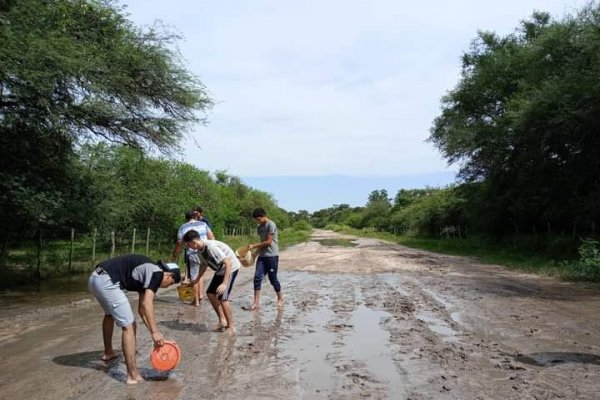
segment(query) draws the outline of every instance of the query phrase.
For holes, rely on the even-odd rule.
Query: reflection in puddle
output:
[[[355,239],[316,239],[318,240],[314,240],[319,243],[323,246],[336,246],[349,247],[353,247],[357,246],[357,243],[355,243]]]
[[[46,305],[54,305],[90,297],[87,285],[87,281],[89,277],[89,273],[75,275],[69,278],[60,278],[47,280],[40,283],[40,285],[32,284],[24,285],[9,289],[4,289],[0,290],[0,306],[1,308],[33,304],[37,306],[41,304]]]
[[[390,315],[385,312],[372,310],[363,305],[359,305],[354,312],[349,324],[353,326],[353,330],[351,334],[345,338],[345,350],[349,358],[365,362],[368,369],[377,379],[382,379],[388,386],[388,398],[405,398],[405,391],[402,378],[396,369],[390,349],[387,346],[390,340],[389,333],[384,330],[380,327],[380,321]]]
[[[430,312],[425,311],[418,314],[417,318],[427,323],[429,329],[439,335],[444,339],[452,342],[457,340],[457,333],[444,321],[440,319]]]

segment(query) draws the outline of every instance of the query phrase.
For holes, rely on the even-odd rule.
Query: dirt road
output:
[[[437,255],[371,239],[362,239],[316,230],[312,240],[282,252],[279,272],[287,300],[284,309],[277,312],[270,285],[266,282],[261,311],[253,312],[241,310],[251,302],[253,268],[242,269],[233,292],[234,316],[237,322],[238,335],[210,331],[216,319],[206,300],[198,308],[179,303],[174,289],[159,292],[156,304],[158,322],[164,335],[177,341],[185,354],[176,371],[164,375],[153,371],[148,360],[152,340],[140,321],[138,332],[138,361],[148,382],[132,386],[124,385],[125,371],[122,359],[107,364],[99,361],[101,310],[86,293],[72,298],[65,304],[38,304],[4,309],[0,321],[0,394],[7,399],[393,399],[600,399],[600,292],[598,288],[512,272],[500,267],[479,264],[466,258]],[[115,335],[115,348],[120,348],[120,335]]]

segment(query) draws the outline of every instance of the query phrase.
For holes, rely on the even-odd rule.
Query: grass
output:
[[[92,260],[92,248],[91,241],[82,239],[74,242],[71,267],[69,265],[70,241],[64,240],[45,240],[43,249],[39,274],[37,268],[37,249],[35,243],[23,243],[20,247],[11,249],[0,268],[2,275],[0,282],[0,289],[14,287],[67,276],[90,273],[97,263],[110,257],[110,246],[105,244],[96,246],[95,260]],[[279,244],[281,250],[292,245],[306,241],[310,237],[311,231],[290,228],[279,231]],[[147,256],[155,260],[169,260],[175,243],[167,241],[160,241],[150,246]],[[234,251],[239,247],[246,244],[259,242],[258,235],[245,235],[243,236],[227,236],[217,239],[228,244]],[[131,244],[123,243],[115,250],[115,255],[131,253]],[[146,255],[145,243],[141,243],[135,246],[135,252]],[[177,263],[183,268],[183,259],[181,251]]]

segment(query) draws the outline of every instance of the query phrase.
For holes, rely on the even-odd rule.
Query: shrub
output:
[[[598,241],[590,239],[583,239],[579,249],[579,253],[580,259],[573,263],[567,264],[568,268],[566,270],[566,277],[570,279],[581,280],[600,281],[600,245]]]

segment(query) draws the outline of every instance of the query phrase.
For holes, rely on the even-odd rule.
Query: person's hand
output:
[[[151,335],[154,342],[154,346],[157,347],[164,345],[165,339],[163,335],[159,332],[157,331],[151,334]]]
[[[227,286],[225,285],[227,284],[221,283],[216,290],[216,293],[219,295],[223,294],[225,291]]]

